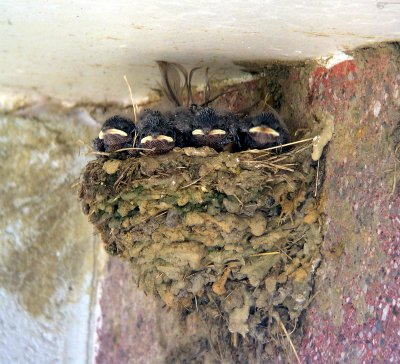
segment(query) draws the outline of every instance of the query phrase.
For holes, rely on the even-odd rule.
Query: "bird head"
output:
[[[138,124],[139,131],[138,135],[139,147],[141,148],[152,149],[153,153],[157,154],[166,153],[175,147],[175,133],[172,125],[159,111],[149,110],[145,110]]]

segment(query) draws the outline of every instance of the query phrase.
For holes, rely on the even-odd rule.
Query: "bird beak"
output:
[[[121,130],[117,129],[108,129],[105,131],[100,131],[99,135],[99,139],[104,139],[104,136],[107,135],[119,135],[125,137],[129,136],[128,135],[127,133]]]
[[[210,131],[209,134],[210,135],[224,135],[227,133],[224,130],[220,129],[214,129]]]
[[[195,136],[200,135],[204,135],[204,132],[200,129],[196,129],[192,131],[192,135]]]
[[[271,128],[263,126],[256,126],[258,127],[253,127],[249,129],[249,132],[252,133],[257,133],[268,134],[273,136],[276,137],[280,136],[279,132]]]
[[[155,138],[158,140],[162,140],[166,141],[170,143],[174,142],[174,139],[171,137],[164,135],[159,135]]]
[[[220,129],[214,129],[207,133],[209,135],[224,135],[227,133],[224,130]],[[204,131],[200,129],[196,129],[192,131],[192,135],[196,136],[201,135],[205,135]]]
[[[154,140],[153,136],[147,136],[145,137],[140,140],[140,144],[144,144],[146,143]]]
[[[164,135],[159,135],[155,137],[151,136],[147,136],[141,139],[140,144],[144,144],[148,142],[156,140],[161,141],[166,141],[169,143],[175,142],[174,141],[174,139],[168,136]]]

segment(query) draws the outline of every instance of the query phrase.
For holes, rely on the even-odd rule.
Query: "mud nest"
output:
[[[228,350],[218,350],[218,355],[232,361],[245,361],[251,358],[265,359],[275,355],[279,342],[285,340],[283,325],[289,333],[299,326],[299,318],[312,299],[313,277],[320,260],[320,206],[315,194],[317,164],[311,160],[311,144],[303,145],[281,154],[273,154],[267,151],[248,151],[239,153],[217,152],[208,148],[177,148],[168,154],[125,159],[102,158],[89,162],[81,177],[80,197],[84,211],[101,235],[107,252],[129,261],[140,288],[146,292],[158,296],[167,306],[181,309],[183,316],[196,315],[209,328],[208,347],[224,342]],[[197,360],[201,362],[205,359],[198,353]]]

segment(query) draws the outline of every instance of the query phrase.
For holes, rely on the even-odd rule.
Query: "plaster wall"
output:
[[[174,1],[157,0],[145,1],[90,1],[86,0],[74,1],[57,0],[49,2],[42,0],[33,2],[25,0],[16,1],[2,0],[0,6],[0,91],[33,95],[37,93],[68,101],[90,100],[95,102],[109,100],[128,102],[128,93],[122,76],[126,74],[132,83],[135,99],[143,100],[159,76],[153,60],[162,59],[194,65],[212,65],[217,77],[227,78],[240,75],[239,69],[232,64],[239,61],[298,60],[330,56],[336,52],[371,43],[400,38],[400,3],[396,1],[357,0],[351,1],[338,0],[300,1],[287,0],[214,1],[207,0],[196,2],[190,0]]]

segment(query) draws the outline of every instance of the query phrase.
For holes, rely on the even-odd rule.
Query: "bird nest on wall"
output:
[[[210,347],[224,342],[230,349],[229,360],[245,362],[252,357],[269,359],[276,351],[277,343],[299,325],[299,317],[312,300],[314,275],[320,261],[321,227],[320,213],[321,209],[315,188],[318,173],[317,164],[311,157],[311,142],[309,141],[280,154],[262,150],[233,153],[225,152],[218,153],[208,147],[196,148],[176,148],[167,154],[151,155],[125,159],[99,158],[88,163],[81,177],[80,196],[84,211],[100,234],[107,252],[129,261],[140,288],[145,292],[159,297],[168,307],[182,309],[183,315],[197,314],[210,327],[218,327],[217,337],[208,337]]]

